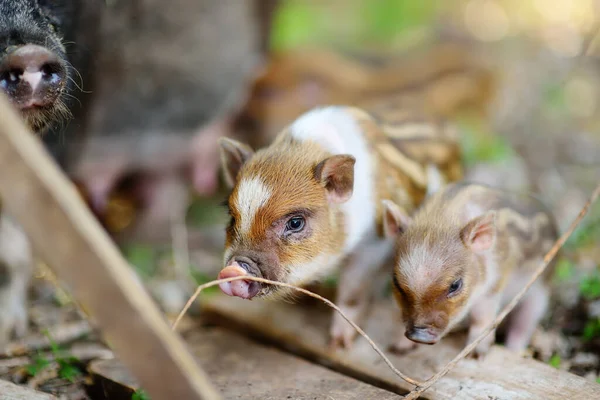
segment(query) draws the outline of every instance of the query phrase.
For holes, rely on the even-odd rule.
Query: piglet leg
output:
[[[529,290],[521,302],[514,311],[514,315],[511,316],[510,324],[507,332],[506,347],[511,350],[520,353],[524,351],[529,344],[532,336],[536,328],[548,307],[549,301],[549,289],[539,282],[536,282]]]
[[[468,344],[472,342],[486,329],[488,325],[492,323],[497,315],[500,307],[501,297],[499,294],[490,294],[490,295],[476,301],[472,308],[470,313],[471,321],[468,336]],[[480,342],[470,355],[473,358],[482,358],[489,350],[495,339],[495,330],[493,330]]]
[[[338,284],[336,303],[345,314],[356,324],[360,325],[368,307],[372,296],[374,276],[391,250],[391,244],[386,241],[379,241],[356,247],[361,250],[355,252],[348,257],[347,264],[343,266]],[[332,348],[350,348],[357,333],[355,329],[336,312],[334,312],[330,333],[331,340],[330,344]]]
[[[419,343],[412,341],[405,336],[403,331],[398,340],[390,346],[389,351],[393,353],[398,355],[402,355],[407,353],[417,348]]]
[[[33,269],[33,258],[29,241],[25,234],[16,223],[4,215],[0,217],[0,345],[4,345],[10,340],[12,336],[21,337],[27,333],[28,322],[27,303],[27,291]]]

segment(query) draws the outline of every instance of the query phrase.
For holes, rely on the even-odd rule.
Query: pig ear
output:
[[[227,185],[231,188],[234,186],[237,175],[243,165],[255,152],[247,145],[229,138],[219,138],[221,165],[222,163],[223,172]]]
[[[320,162],[314,169],[314,177],[328,190],[328,201],[335,203],[343,203],[351,198],[353,191],[355,158],[350,155],[334,155]]]
[[[412,223],[412,219],[399,207],[391,200],[382,200],[383,206],[384,208],[383,225],[385,237],[390,238],[396,237],[404,232],[408,226]]]
[[[485,214],[474,219],[464,226],[460,233],[461,239],[466,246],[476,252],[482,252],[491,248],[494,243],[496,236],[496,224],[495,226],[496,215],[496,211],[490,211]]]

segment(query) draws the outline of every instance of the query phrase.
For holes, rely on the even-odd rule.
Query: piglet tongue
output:
[[[256,282],[244,280],[238,280],[219,284],[219,287],[225,294],[246,299],[251,299],[260,291],[260,284]],[[218,279],[223,279],[241,276],[250,276],[248,272],[240,266],[237,262],[233,262],[232,264],[224,268],[218,275]]]

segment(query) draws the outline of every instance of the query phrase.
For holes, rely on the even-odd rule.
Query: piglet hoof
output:
[[[351,348],[355,337],[357,332],[351,325],[338,314],[334,314],[332,323],[330,331],[330,341],[329,346],[330,350],[346,349],[347,350]]]
[[[353,343],[354,337],[356,333],[351,326],[345,327],[339,327],[334,326],[331,333],[330,337],[329,346],[330,351],[336,351],[344,349],[348,350],[352,347]]]
[[[330,352],[334,352],[342,350],[347,350],[351,348],[352,344],[352,339],[350,339],[340,336],[336,337],[331,337],[329,341],[328,348]]]
[[[471,359],[480,361],[484,359],[489,351],[489,346],[488,348],[484,348],[476,347],[467,357]]]

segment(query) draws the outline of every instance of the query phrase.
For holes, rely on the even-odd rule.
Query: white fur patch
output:
[[[265,185],[259,177],[253,177],[249,179],[244,179],[239,183],[235,207],[236,207],[240,215],[240,226],[242,234],[247,234],[250,230],[257,213],[268,201],[272,195],[272,190]]]
[[[345,253],[352,251],[361,240],[372,230],[374,235],[375,218],[374,181],[373,161],[360,127],[352,115],[342,106],[329,106],[310,111],[300,117],[291,125],[290,130],[292,137],[299,141],[311,140],[321,144],[325,149],[333,154],[349,154],[355,157],[356,161],[354,171],[354,189],[352,197],[340,206],[345,213],[346,228]]]
[[[413,245],[410,252],[400,259],[400,268],[408,286],[413,289],[414,293],[424,293],[435,278],[440,275],[444,266],[444,260],[431,254],[430,249],[422,243],[418,243]]]
[[[290,273],[287,279],[287,283],[294,285],[300,285],[315,281],[316,281],[330,273],[332,270],[332,266],[336,264],[333,256],[325,254],[321,254],[308,263],[293,265],[289,267]]]

